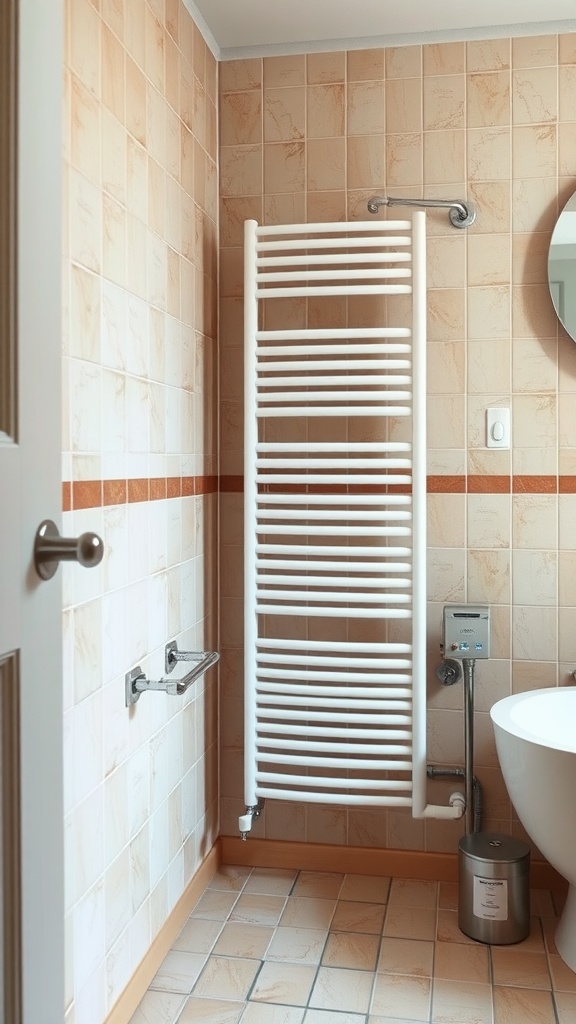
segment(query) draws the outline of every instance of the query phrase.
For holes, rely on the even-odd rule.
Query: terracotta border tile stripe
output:
[[[558,478],[555,476],[537,475],[515,475],[513,478],[513,493],[551,493],[556,494],[558,491]]]
[[[135,478],[127,480],[128,492],[128,503],[134,503],[148,501],[150,496],[149,493],[149,479]]]
[[[244,477],[240,475],[225,475],[220,477],[220,492],[240,493],[244,493]]]
[[[103,483],[103,506],[109,506],[127,503],[127,480],[105,480]]]
[[[85,480],[81,481],[72,481],[72,508],[77,510],[97,507],[101,507],[102,503],[102,482],[99,480]]]
[[[428,493],[465,493],[466,489],[466,476],[454,476],[430,475],[427,479],[427,489]]]
[[[171,499],[172,498],[180,497],[182,493],[182,481],[180,477],[169,477],[167,480],[167,498]]]
[[[405,484],[399,484],[395,485],[382,486],[382,490],[378,489],[377,491],[368,487],[365,493],[402,494],[411,494],[412,490],[411,485]],[[355,489],[353,493],[357,493]]]
[[[81,481],[63,481],[62,486],[62,511],[67,512],[80,509],[106,507],[138,502],[144,502],[182,497],[212,494],[218,492],[218,478],[215,474],[203,476],[142,478]]]
[[[167,483],[166,478],[151,478],[149,482],[150,490],[150,500],[162,500],[167,498]]]
[[[217,493],[243,494],[244,488],[244,476],[231,474],[219,477],[212,475],[170,477],[78,481],[63,481],[62,486],[62,510],[66,512],[83,509]],[[427,479],[427,493],[526,494],[576,494],[576,475],[565,475],[557,477],[553,475],[450,475],[430,474]],[[289,493],[374,493],[374,488],[361,485],[350,487],[331,485],[325,488],[320,485],[299,486],[293,485],[287,488]],[[376,493],[410,493],[410,485],[382,485],[377,486]],[[265,493],[282,493],[280,485],[267,485]]]
[[[427,477],[427,493],[547,493],[576,493],[576,476],[566,475],[557,477],[553,475],[494,475],[474,474],[450,475],[432,474]],[[220,493],[243,493],[244,487],[243,477],[239,475],[223,475],[220,479]],[[307,492],[345,493],[345,487],[329,487],[325,488],[310,486]],[[390,485],[387,489],[390,493],[410,493],[410,488],[406,485]],[[371,492],[372,488],[355,487],[350,489],[354,493]],[[289,494],[296,491],[305,492],[304,487],[296,488],[292,486],[285,489]],[[279,485],[268,485],[267,492],[280,491]],[[383,487],[382,494],[387,490]]]
[[[194,493],[197,495],[214,493],[218,493],[218,485],[219,483],[217,475],[208,475],[204,476],[198,476],[194,478],[195,482],[195,489]]]
[[[487,493],[494,494],[511,492],[511,477],[507,475],[493,475],[471,474],[466,477],[466,489],[468,493]]]
[[[448,475],[432,474],[427,477],[427,493],[532,493],[536,494],[549,493],[576,493],[576,476],[530,475],[492,475],[476,474]],[[239,475],[223,475],[220,479],[220,493],[244,493],[244,478]],[[288,493],[340,493],[346,493],[345,486],[334,486],[324,487],[312,485],[308,487],[291,485],[284,490]],[[383,485],[378,489],[380,493],[410,493],[410,487],[406,485]],[[366,493],[373,492],[374,488],[357,486],[349,489],[351,493]],[[282,492],[280,485],[268,485],[265,493]]]
[[[558,489],[559,493],[573,494],[576,493],[576,476],[560,476],[558,482],[559,484]]]

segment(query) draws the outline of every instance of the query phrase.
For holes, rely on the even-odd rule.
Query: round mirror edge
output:
[[[548,251],[547,270],[549,293],[555,312],[562,326],[571,339],[576,341],[576,189],[560,211],[552,232]],[[558,249],[561,245],[566,247],[566,256],[559,260],[557,252],[554,259],[552,250],[554,246]]]

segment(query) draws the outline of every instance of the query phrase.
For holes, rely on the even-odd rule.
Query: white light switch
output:
[[[493,448],[508,449],[510,446],[510,409],[506,407],[498,408],[493,407],[486,410],[486,447]]]

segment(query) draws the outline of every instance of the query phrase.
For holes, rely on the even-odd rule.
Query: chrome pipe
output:
[[[435,208],[449,208],[449,217],[453,226],[460,228],[469,227],[476,220],[477,212],[474,202],[470,201],[435,199],[414,199],[397,197],[373,196],[367,202],[368,211],[373,214],[377,214],[380,206],[399,206]]]
[[[473,727],[474,715],[474,683],[475,659],[462,659],[464,674],[464,709],[465,731],[464,739],[465,745],[465,799],[466,803],[465,818],[466,833],[471,834],[474,830],[473,789],[473,764],[474,760],[473,741],[474,731]]]

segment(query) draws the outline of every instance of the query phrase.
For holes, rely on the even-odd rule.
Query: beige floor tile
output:
[[[558,954],[550,954],[549,959],[551,975],[552,975],[552,988],[560,992],[576,993],[576,974],[567,965]],[[574,1019],[576,1022],[576,1015]]]
[[[438,941],[472,944],[479,945],[475,941],[460,930],[458,926],[458,916],[457,912],[443,909],[439,909],[438,913],[436,937]]]
[[[361,932],[375,934],[381,934],[385,913],[385,905],[362,902],[338,901],[331,925],[331,931]]]
[[[380,936],[353,932],[336,932],[329,935],[322,957],[322,962],[324,966],[345,968],[369,971],[374,971],[376,963],[380,941]]]
[[[150,985],[151,989],[189,994],[198,978],[207,960],[206,954],[172,950],[167,955]]]
[[[155,991],[148,991],[144,996],[137,1011],[130,1020],[128,1024],[173,1024],[184,1002],[184,997],[180,994]]]
[[[409,879],[400,879],[394,878],[391,884],[388,901],[390,906],[400,906],[418,908],[435,909],[438,901],[438,882]]]
[[[250,996],[251,1001],[287,1004],[294,1006],[303,1006],[307,1004],[314,980],[316,970],[315,966],[287,963],[275,963],[266,961],[262,967]]]
[[[334,900],[289,896],[280,919],[280,925],[320,929],[328,929],[337,903]]]
[[[339,1013],[337,1021],[332,1011],[321,1010],[317,1009],[308,1009],[304,1018],[304,1024],[365,1024],[365,1014],[343,1013]]]
[[[433,940],[435,936],[436,924],[436,911],[431,909],[416,908],[403,906],[396,906],[388,905],[383,931],[383,935],[404,938]]]
[[[339,899],[358,902],[379,903],[386,903],[388,896],[391,881],[389,877],[355,875],[347,874],[344,879],[339,895]]]
[[[536,916],[532,916],[530,922],[530,932],[526,939],[514,945],[514,949],[526,952],[545,952],[545,947],[543,933],[543,926],[540,917]],[[553,919],[555,924],[557,919]]]
[[[185,925],[173,945],[173,950],[181,950],[198,953],[206,953],[210,952],[223,927],[221,921],[209,921],[198,918],[190,918]]]
[[[432,1011],[430,1019],[433,1024],[492,1024],[492,998],[490,985],[486,985],[440,980],[435,980],[432,1001]],[[521,1018],[515,1024],[520,1024]]]
[[[529,938],[512,946],[488,946],[471,939],[458,929],[458,885],[452,883],[273,868],[250,868],[224,865],[209,883],[160,968],[130,1024],[274,1024],[576,1024],[576,976],[560,958],[553,940],[563,896],[544,890],[531,890],[532,919]]]
[[[430,941],[383,937],[382,944],[378,961],[377,971],[388,974],[407,975],[431,978],[434,952],[434,943]]]
[[[417,1020],[413,1018],[408,1019],[395,1016],[393,1017],[387,1016],[386,1018],[379,1015],[370,1015],[368,1018],[368,1024],[428,1024],[429,1018]]]
[[[314,897],[328,899],[334,899],[338,897],[344,879],[344,875],[339,873],[306,871],[300,871],[291,894],[298,896]]]
[[[208,889],[235,891],[238,892],[243,889],[253,870],[251,867],[231,865],[222,865],[212,878],[208,885]]]
[[[362,1014],[368,1011],[373,981],[373,974],[369,972],[326,967],[320,967],[310,999],[310,1007],[334,1011],[339,1010]]]
[[[305,1012],[303,1008],[287,1006],[277,1006],[267,1003],[256,1003],[252,1002],[247,1005],[241,1020],[241,1024],[302,1024]]]
[[[232,909],[238,898],[237,892],[231,892],[207,889],[200,898],[193,910],[191,916],[211,920],[225,921],[228,917]]]
[[[238,898],[238,893],[232,892],[222,892],[217,889],[206,889],[198,901],[191,914],[192,918],[203,918],[207,921],[226,921],[232,909]]]
[[[573,1024],[576,1019],[576,995],[569,993],[556,993],[555,998],[559,1024]]]
[[[187,1001],[181,1015],[178,1019],[178,1024],[238,1024],[245,1007],[245,1002],[229,1001],[191,996]]]
[[[373,1015],[386,1018],[403,1016],[408,1019],[420,1021],[428,1021],[430,1009],[430,1002],[431,984],[430,979],[377,974],[372,1000],[371,1011]]]
[[[194,988],[194,995],[220,999],[239,1000],[246,999],[260,966],[259,962],[254,960],[241,958],[229,958],[221,956],[211,955]]]
[[[440,908],[454,911],[458,909],[458,884],[449,882],[439,882],[439,888],[438,905]]]
[[[473,945],[437,941],[435,945],[434,968],[434,978],[484,984],[490,983],[489,947],[478,944]]]
[[[557,1024],[550,992],[526,989],[494,987],[494,1024],[549,1024]]]
[[[556,917],[556,912],[551,891],[543,889],[530,889],[530,898],[531,914],[543,917]]]
[[[272,961],[292,962],[312,964],[319,964],[328,934],[326,930],[286,926],[279,926],[275,932],[264,959]]]
[[[271,868],[254,868],[251,875],[246,884],[244,892],[258,893],[272,895],[287,896],[290,892],[293,886],[298,873],[297,871],[289,869]]]
[[[519,951],[510,947],[500,947],[492,946],[491,951],[493,974],[493,984],[500,986],[513,986],[522,988],[551,989],[551,981],[546,954]]]
[[[258,924],[273,927],[277,925],[285,906],[285,898],[281,896],[253,894],[241,894],[230,914],[230,921],[236,921],[248,924]]]
[[[241,957],[253,959],[262,959],[268,947],[274,933],[274,928],[265,926],[246,924],[242,922],[228,922],[223,928],[213,950],[213,954],[235,957]]]
[[[555,935],[558,925],[557,919],[542,919],[542,925],[546,950],[551,954],[557,954],[557,948],[555,942]]]

